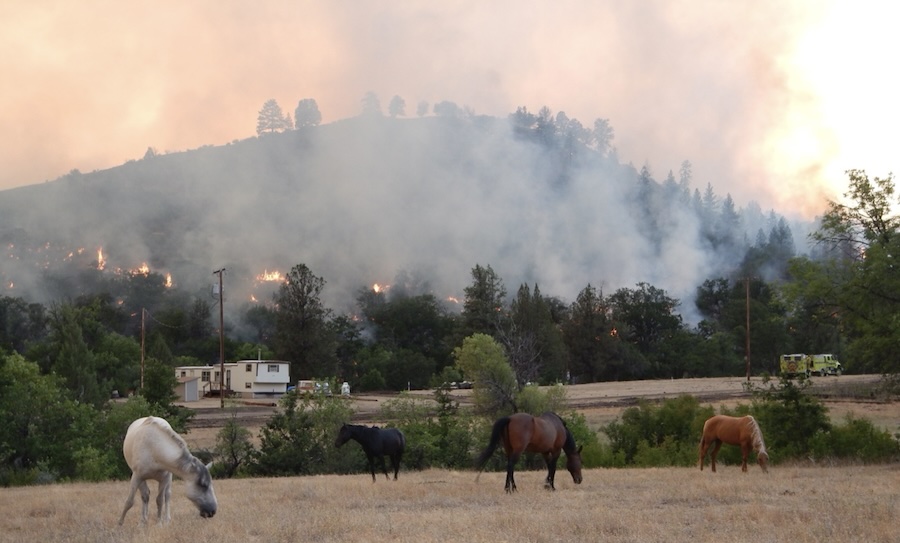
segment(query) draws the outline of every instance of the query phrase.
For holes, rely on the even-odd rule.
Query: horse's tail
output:
[[[714,417],[711,417],[704,422],[698,447],[698,463],[702,469],[704,458],[704,445],[706,441],[707,437],[707,430],[711,423]]]
[[[476,460],[476,468],[478,469],[479,475],[487,461],[493,454],[497,447],[501,438],[502,434],[506,429],[510,421],[510,417],[502,417],[495,422],[493,426],[490,440],[488,445]]]

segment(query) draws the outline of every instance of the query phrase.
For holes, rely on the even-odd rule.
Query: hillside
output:
[[[326,125],[168,154],[153,153],[108,170],[89,173],[73,172],[53,182],[0,192],[0,242],[8,250],[0,265],[0,293],[45,303],[95,290],[113,275],[155,274],[192,296],[209,291],[214,269],[226,268],[230,310],[253,301],[267,301],[272,289],[263,272],[283,273],[300,262],[326,280],[325,302],[339,311],[351,310],[357,289],[377,283],[392,284],[401,276],[410,289],[458,299],[475,264],[491,265],[508,285],[539,283],[543,292],[570,301],[589,283],[612,289],[647,281],[678,298],[689,298],[704,279],[730,272],[742,257],[748,240],[772,226],[778,215],[764,214],[751,202],[743,208],[720,196],[706,180],[692,180],[688,171],[678,180],[656,181],[651,172],[620,163],[614,153],[604,154],[561,131],[553,135],[514,128],[508,120],[485,117],[398,119],[360,117]]]

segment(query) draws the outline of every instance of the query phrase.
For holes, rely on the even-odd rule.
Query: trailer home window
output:
[[[270,364],[267,371],[270,373],[278,373],[279,371],[279,366],[276,364]]]

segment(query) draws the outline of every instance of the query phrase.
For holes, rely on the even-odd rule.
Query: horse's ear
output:
[[[214,463],[214,461],[212,461],[208,463],[204,466],[208,469],[206,470],[210,470],[212,467]]]

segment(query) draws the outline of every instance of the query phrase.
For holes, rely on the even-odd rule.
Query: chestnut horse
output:
[[[716,473],[716,458],[720,448],[723,443],[740,446],[742,454],[742,471],[747,472],[747,459],[751,449],[757,452],[757,460],[763,472],[767,472],[768,456],[761,431],[754,417],[749,415],[742,417],[734,417],[723,415],[715,415],[707,420],[704,425],[699,450],[700,468],[702,472],[705,457],[710,445],[715,445],[711,454],[711,470]]]
[[[540,453],[547,464],[548,473],[545,483],[545,488],[555,490],[554,481],[558,458],[563,450],[566,454],[567,462],[566,466],[576,484],[582,483],[581,447],[576,447],[574,437],[560,416],[549,411],[537,417],[522,412],[498,419],[494,424],[489,444],[477,459],[476,465],[480,473],[502,439],[507,461],[507,474],[505,488],[507,493],[517,491],[513,473],[515,465],[524,452]]]

